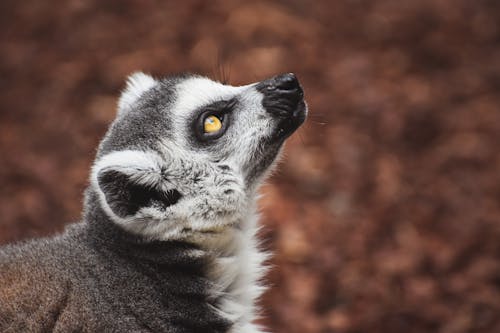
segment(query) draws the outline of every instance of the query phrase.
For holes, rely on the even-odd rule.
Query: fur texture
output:
[[[260,281],[264,272],[263,264],[267,256],[258,249],[256,200],[258,186],[273,167],[284,141],[304,120],[307,113],[300,84],[291,73],[254,84],[240,87],[227,86],[203,77],[188,75],[156,80],[140,72],[130,77],[118,104],[118,115],[100,145],[90,176],[90,184],[86,192],[82,222],[69,226],[63,235],[0,248],[0,332],[227,332],[240,333],[261,331],[254,323],[257,313],[255,302],[264,289]],[[206,116],[217,116],[223,124],[218,133],[206,133],[203,126]]]

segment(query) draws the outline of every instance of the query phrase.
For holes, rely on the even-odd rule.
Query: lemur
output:
[[[223,84],[201,76],[188,74],[157,79],[142,73],[131,75],[118,103],[117,116],[99,146],[85,195],[82,221],[68,226],[62,234],[49,238],[33,240],[0,248],[0,332],[212,332],[255,333],[263,330],[253,322],[259,314],[254,303],[264,289],[261,280],[266,253],[260,251],[256,235],[258,215],[256,204],[259,186],[274,167],[284,142],[306,119],[307,109],[301,86],[294,74],[283,74],[260,82],[238,87]]]

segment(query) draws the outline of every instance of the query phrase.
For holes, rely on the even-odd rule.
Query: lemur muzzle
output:
[[[262,103],[267,112],[278,118],[280,122],[278,128],[276,135],[276,139],[282,139],[287,137],[291,134],[304,122],[306,115],[306,109],[304,101],[304,95],[303,90],[295,74],[291,73],[287,73],[276,76],[261,82],[257,85],[256,89],[261,92],[264,96]]]

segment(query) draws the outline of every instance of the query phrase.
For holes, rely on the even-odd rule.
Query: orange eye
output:
[[[204,132],[207,133],[214,133],[218,131],[222,128],[222,121],[217,117],[213,115],[209,116],[204,120]]]

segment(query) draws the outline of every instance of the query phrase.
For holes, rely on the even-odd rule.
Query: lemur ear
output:
[[[137,212],[143,208],[154,208],[159,210],[163,210],[168,207],[177,203],[182,196],[175,188],[167,188],[166,181],[156,160],[148,154],[141,152],[126,151],[113,153],[105,156],[94,166],[92,177],[92,181],[97,188],[100,196],[101,204],[108,213],[123,219],[134,216]]]
[[[120,114],[125,111],[147,91],[154,87],[158,82],[154,78],[149,75],[145,74],[141,72],[136,72],[128,77],[126,87],[123,91],[120,97],[118,104],[118,113]]]
[[[111,169],[109,170],[103,170],[98,174],[97,178],[99,186],[105,197],[106,203],[114,214],[121,218],[132,216],[138,212],[141,208],[152,207],[159,209],[164,209],[169,206],[174,205],[181,197],[180,193],[175,189],[165,190],[146,184],[137,183],[132,177],[116,170]]]

